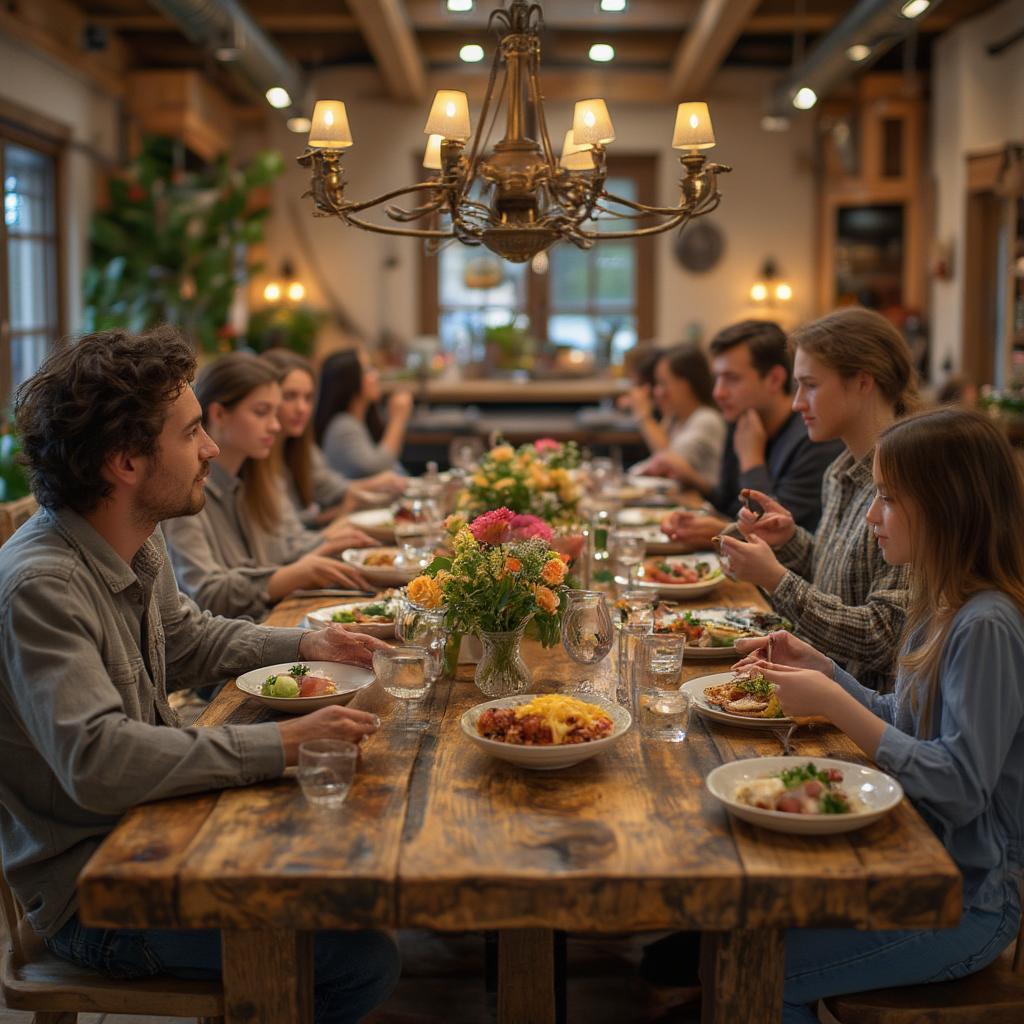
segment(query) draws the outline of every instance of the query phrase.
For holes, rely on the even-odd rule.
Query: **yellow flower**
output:
[[[512,446],[506,444],[495,447],[490,453],[490,457],[497,462],[507,462],[513,459],[515,452]]]
[[[478,545],[474,537],[467,527],[462,527],[456,534],[453,540],[453,545],[457,556],[462,555],[478,550]]]
[[[489,482],[487,478],[484,474],[478,472],[472,476],[472,483],[479,487],[483,488],[489,486]]]
[[[447,583],[453,579],[452,573],[442,569],[437,572],[434,578],[439,587],[444,587]]]
[[[467,526],[467,522],[465,517],[459,514],[453,513],[446,518],[445,523],[445,528],[448,533],[454,535],[461,529]]]
[[[511,477],[504,477],[496,482],[494,486],[496,490],[504,490],[515,486],[516,480]]]
[[[550,471],[551,478],[556,486],[561,486],[565,484],[568,484],[570,479],[567,471],[563,468],[555,468]]]
[[[559,604],[559,600],[551,590],[546,587],[538,586],[535,592],[535,598],[540,609],[544,612],[551,614],[557,611]]]
[[[559,559],[551,559],[546,562],[543,567],[541,572],[541,576],[544,581],[551,585],[556,585],[560,584],[564,581],[566,574],[566,565]]]
[[[439,607],[443,602],[443,596],[441,589],[436,580],[427,576],[418,576],[409,583],[407,590],[410,600],[422,607],[431,609]]]

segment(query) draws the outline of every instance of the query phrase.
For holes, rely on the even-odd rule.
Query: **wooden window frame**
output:
[[[655,236],[636,239],[636,314],[638,342],[653,339],[655,331]],[[437,335],[439,327],[438,277],[438,257],[429,255],[421,244],[419,263],[419,334]],[[609,177],[630,177],[636,182],[638,195],[641,201],[651,202],[656,190],[658,155],[629,154],[608,156]],[[550,275],[527,274],[526,312],[532,325],[547,324],[550,304],[548,300]],[[649,221],[633,221],[631,225],[646,226]]]

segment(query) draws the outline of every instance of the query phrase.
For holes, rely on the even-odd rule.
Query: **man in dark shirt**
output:
[[[724,329],[711,340],[710,349],[715,380],[714,397],[730,427],[723,456],[720,483],[708,497],[721,516],[678,512],[668,516],[662,527],[673,538],[696,548],[706,547],[740,508],[739,492],[746,487],[770,494],[791,511],[797,523],[813,532],[821,515],[821,484],[826,467],[843,451],[841,442],[815,443],[809,440],[801,417],[792,410],[790,393],[791,363],[785,334],[774,322],[747,320]]]

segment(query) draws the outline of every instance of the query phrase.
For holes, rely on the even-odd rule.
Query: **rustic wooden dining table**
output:
[[[732,759],[782,753],[781,739],[774,732],[736,729],[694,717],[686,742],[672,744],[642,739],[634,726],[612,750],[570,769],[532,772],[491,759],[462,733],[460,716],[483,698],[471,681],[473,666],[461,666],[456,678],[439,684],[420,712],[423,729],[399,728],[395,704],[374,682],[354,704],[381,714],[382,729],[364,744],[357,778],[342,809],[323,812],[305,803],[295,778],[165,801],[133,809],[104,842],[79,877],[80,918],[95,927],[222,928],[228,1024],[307,1024],[311,1019],[311,932],[326,928],[426,928],[441,932],[483,929],[498,931],[498,1018],[501,1024],[553,1024],[556,1016],[555,932],[616,933],[671,929],[700,929],[704,1024],[776,1024],[781,1009],[785,928],[819,927],[897,929],[953,926],[960,917],[961,877],[940,843],[907,800],[876,824],[855,833],[829,837],[781,835],[731,819],[703,785],[709,770]],[[572,689],[588,671],[598,692],[614,694],[615,652],[597,670],[573,664],[561,650],[526,646],[536,690]],[[792,739],[794,754],[866,761],[861,752],[838,731],[824,725],[800,727]],[[205,726],[262,721],[268,713],[231,683],[224,688],[201,719]],[[764,605],[754,588],[729,582],[699,605]],[[292,626],[324,599],[279,604],[269,622]],[[692,662],[687,677],[725,670],[727,662]]]

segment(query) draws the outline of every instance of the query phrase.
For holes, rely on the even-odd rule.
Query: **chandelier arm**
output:
[[[699,208],[706,200],[692,208],[679,206],[671,207],[650,206],[623,198],[611,193],[604,193],[601,197],[607,201],[627,207],[636,211],[641,215],[673,216],[683,212],[691,212]],[[719,192],[707,193],[708,197],[719,197]]]
[[[539,43],[531,50],[528,77],[528,81],[531,100],[533,104],[545,157],[553,175],[558,172],[550,140],[541,93],[539,77]]]
[[[593,232],[582,229],[576,229],[582,237],[596,241],[605,239],[649,237],[672,229],[677,226],[684,227],[690,220],[713,212],[719,205],[722,196],[716,194],[707,201],[700,204],[692,210],[677,211],[678,215],[663,224],[622,232],[613,231],[603,232]]]
[[[436,211],[445,205],[447,198],[446,194],[429,203],[407,210],[394,206],[388,207],[384,210],[388,217],[396,221],[409,222],[420,218]]]
[[[434,229],[391,227],[383,225],[378,225],[353,216],[344,211],[339,211],[337,215],[350,225],[377,233],[409,237],[447,239],[455,237],[454,232]]]
[[[460,198],[465,197],[476,175],[476,163],[488,115],[492,101],[494,88],[501,59],[501,48],[499,44],[495,50],[476,133],[474,133],[467,164],[468,171],[462,183],[459,193]],[[504,10],[500,9],[492,12],[488,24],[489,28],[495,20],[501,20],[496,16],[505,14]],[[504,82],[501,89],[504,93]],[[487,129],[489,135],[491,129]]]
[[[359,203],[351,203],[335,204],[335,212],[345,215],[362,211],[379,205],[399,196],[422,191],[441,190],[447,194],[451,192],[454,184],[434,181],[418,183],[400,188]]]

